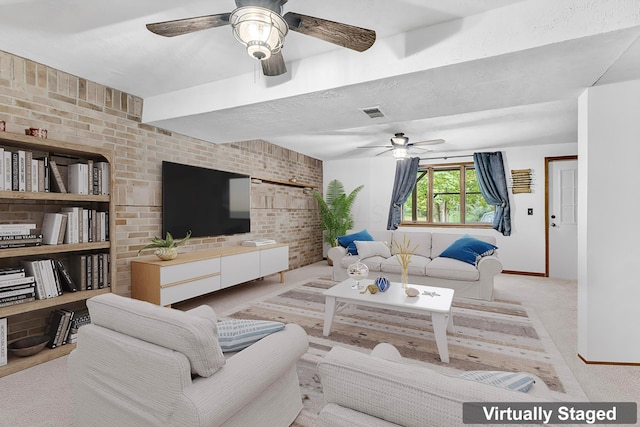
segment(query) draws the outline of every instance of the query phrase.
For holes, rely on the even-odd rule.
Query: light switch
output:
[[[528,215],[533,215],[533,208],[528,208],[528,209],[527,211]]]

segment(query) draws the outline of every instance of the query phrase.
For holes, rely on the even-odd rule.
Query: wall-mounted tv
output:
[[[168,231],[176,238],[184,237],[190,230],[193,237],[202,237],[246,233],[250,232],[250,176],[241,174],[165,161],[162,162],[162,217],[163,237]]]

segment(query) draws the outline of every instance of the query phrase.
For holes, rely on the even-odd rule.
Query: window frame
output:
[[[429,207],[427,210],[427,221],[412,220],[408,221],[403,218],[400,224],[402,226],[407,226],[449,228],[492,228],[492,224],[479,222],[469,223],[464,222],[466,215],[466,201],[467,197],[466,184],[466,172],[469,165],[473,166],[475,162],[458,162],[454,163],[450,163],[423,165],[419,166],[415,184],[411,194],[411,201],[417,201],[417,182],[422,179],[427,175],[429,185],[428,196]],[[460,192],[460,216],[462,222],[456,223],[449,223],[445,222],[433,223],[433,201],[434,197],[433,188],[433,182],[434,171],[441,170],[456,170],[457,168],[460,172],[459,184]],[[412,218],[417,218],[417,203],[413,203],[410,207]],[[406,212],[404,204],[402,213]]]

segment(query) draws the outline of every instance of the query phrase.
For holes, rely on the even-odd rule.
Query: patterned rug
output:
[[[336,313],[329,338],[322,335],[324,310],[324,291],[336,283],[328,280],[316,279],[282,292],[251,303],[228,316],[233,318],[270,320],[298,324],[306,330],[310,341],[310,349],[297,364],[305,403],[304,409],[294,425],[311,426],[322,405],[322,391],[314,365],[335,345],[368,352],[379,342],[392,343],[404,357],[429,364],[435,369],[450,374],[473,370],[498,370],[531,372],[539,376],[551,390],[578,397],[584,393],[533,310],[513,301],[484,301],[468,299],[455,299],[452,307],[454,332],[448,334],[450,364],[441,363],[436,346],[430,316],[403,313],[392,310],[357,306]]]

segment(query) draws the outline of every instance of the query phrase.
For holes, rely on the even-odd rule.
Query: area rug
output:
[[[430,316],[403,313],[392,310],[357,306],[336,313],[329,337],[323,337],[324,296],[322,292],[336,284],[330,280],[316,279],[247,304],[225,317],[269,320],[300,324],[309,336],[310,348],[297,365],[306,407],[296,421],[299,426],[313,425],[313,421],[322,404],[322,390],[314,365],[334,346],[341,346],[367,352],[380,342],[392,343],[403,356],[417,362],[427,363],[434,369],[450,374],[473,370],[498,370],[531,372],[540,377],[551,390],[577,397],[584,395],[578,383],[533,310],[515,301],[485,301],[469,299],[455,299],[452,307],[454,332],[448,334],[450,364],[441,363],[436,346]]]

